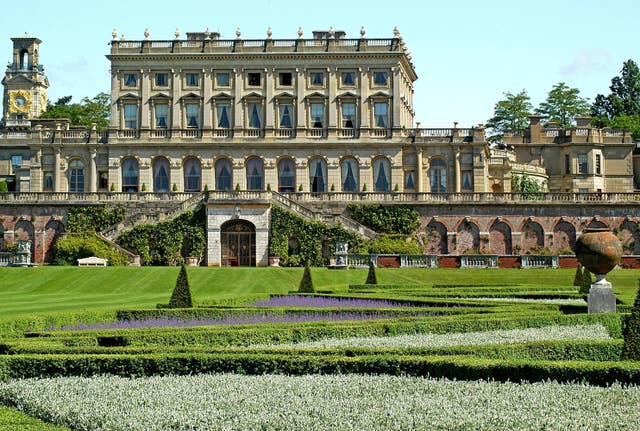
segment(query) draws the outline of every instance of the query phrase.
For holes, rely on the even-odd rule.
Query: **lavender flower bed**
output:
[[[273,314],[255,314],[239,315],[217,318],[183,319],[171,317],[165,317],[137,320],[129,320],[91,324],[79,324],[60,327],[60,330],[66,331],[83,330],[122,329],[131,329],[161,327],[185,327],[253,324],[274,323],[293,323],[323,321],[337,321],[370,320],[388,318],[408,317],[407,314],[390,312],[350,311],[333,311],[329,313],[323,312],[295,313]],[[442,313],[425,312],[413,314],[410,317],[427,317],[437,315],[442,315]]]
[[[248,304],[249,306],[264,307],[293,307],[316,308],[388,308],[411,307],[417,307],[413,304],[386,300],[350,298],[295,295],[288,295],[286,296],[272,296],[270,299],[253,302]]]

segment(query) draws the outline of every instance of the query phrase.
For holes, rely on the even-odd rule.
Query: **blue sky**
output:
[[[149,28],[152,39],[172,39],[177,26],[183,35],[188,31],[218,30],[224,38],[234,38],[238,26],[246,39],[264,38],[267,27],[272,28],[274,38],[295,38],[299,25],[310,38],[312,30],[333,28],[347,31],[347,37],[359,37],[359,28],[364,25],[368,38],[392,37],[392,29],[397,25],[409,47],[419,79],[415,84],[416,121],[421,122],[421,127],[448,127],[456,120],[464,127],[486,122],[503,92],[527,90],[535,107],[544,99],[554,83],[565,82],[570,86],[579,88],[583,96],[593,100],[598,93],[607,93],[611,78],[619,73],[623,62],[630,58],[640,63],[640,49],[637,26],[640,21],[640,3],[635,0],[543,0],[528,2],[513,0],[458,1],[369,1],[365,2],[328,0],[318,1],[275,0],[230,2],[192,0],[172,3],[144,0],[128,1],[113,0],[108,2],[32,0],[28,2],[6,1],[0,7],[0,60],[11,61],[11,38],[28,32],[42,40],[41,59],[50,80],[49,98],[54,101],[65,95],[73,95],[75,101],[110,89],[109,64],[105,57],[113,28],[130,40],[143,39],[144,28]]]

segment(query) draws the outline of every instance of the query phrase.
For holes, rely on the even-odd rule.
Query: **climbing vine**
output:
[[[347,209],[351,217],[358,222],[379,233],[394,234],[410,234],[417,230],[420,225],[420,220],[419,213],[411,207],[404,205],[357,204],[349,204]]]
[[[320,266],[324,264],[322,249],[324,243],[329,245],[331,254],[334,250],[337,242],[347,242],[350,251],[357,251],[364,241],[356,234],[349,232],[339,226],[331,226],[317,222],[307,221],[289,212],[274,206],[271,211],[271,234],[269,250],[270,255],[279,256],[281,265],[288,266],[302,266],[307,262],[313,266]]]
[[[126,209],[122,207],[107,208],[106,206],[98,205],[90,206],[77,206],[71,207],[67,213],[67,222],[65,228],[66,232],[75,233],[100,232],[124,220]]]
[[[206,245],[205,208],[202,206],[194,211],[186,211],[173,219],[155,224],[147,224],[139,225],[122,233],[117,241],[119,245],[139,255],[141,259],[141,263],[145,265],[181,265],[186,257],[195,257],[202,260]]]

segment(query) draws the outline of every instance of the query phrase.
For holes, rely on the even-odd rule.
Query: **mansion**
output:
[[[0,134],[0,181],[4,180],[15,199],[45,200],[52,196],[116,196],[151,194],[184,195],[208,191],[225,199],[208,198],[208,265],[228,264],[228,238],[220,235],[234,217],[248,222],[255,233],[250,242],[256,258],[249,264],[266,265],[269,204],[249,199],[233,202],[230,192],[256,197],[262,192],[273,192],[295,201],[332,200],[400,201],[408,203],[483,199],[511,194],[512,177],[526,175],[543,184],[551,194],[589,197],[596,200],[607,194],[632,194],[640,185],[640,158],[628,132],[593,128],[588,117],[576,118],[577,126],[567,131],[552,124],[543,125],[540,117],[532,116],[528,129],[506,132],[502,149],[490,147],[483,126],[424,129],[414,124],[413,84],[418,77],[405,41],[396,28],[390,38],[368,38],[363,28],[358,38],[348,38],[342,31],[315,31],[308,38],[300,28],[295,39],[273,39],[270,29],[263,40],[246,40],[238,29],[233,39],[223,39],[215,32],[187,33],[185,38],[176,30],[175,39],[155,40],[145,31],[143,40],[124,40],[114,31],[107,56],[111,66],[111,125],[105,130],[72,127],[66,119],[39,119],[47,104],[46,91],[50,84],[39,61],[40,39],[28,36],[12,38],[14,50],[3,79],[3,113]],[[5,225],[0,233],[13,229]]]

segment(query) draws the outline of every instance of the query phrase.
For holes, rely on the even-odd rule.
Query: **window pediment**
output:
[[[202,99],[202,96],[198,94],[191,92],[190,93],[183,95],[180,99],[180,100],[189,99]]]
[[[344,98],[352,99],[356,99],[359,97],[358,95],[353,93],[354,92],[347,91],[336,96],[337,99],[346,99]]]
[[[159,92],[155,94],[154,94],[149,98],[154,99],[167,99],[165,100],[171,99],[171,97],[168,93],[164,92]]]
[[[250,99],[264,99],[265,97],[265,96],[259,93],[255,92],[251,92],[242,97],[243,100]]]
[[[316,99],[320,98],[324,99],[328,98],[328,96],[322,93],[318,92],[314,92],[305,96],[305,99]]]
[[[371,94],[368,99],[388,99],[391,97],[388,92],[380,91],[377,92],[372,94]]]
[[[128,92],[128,93],[123,94],[116,100],[119,101],[127,99],[131,100],[132,99],[140,100],[141,98],[142,97],[137,94],[133,94],[135,93]]]
[[[285,91],[283,92],[279,93],[273,97],[275,98],[273,99],[295,99],[296,97],[293,93]]]
[[[233,97],[230,93],[222,91],[220,91],[212,96],[211,99],[232,99]]]

